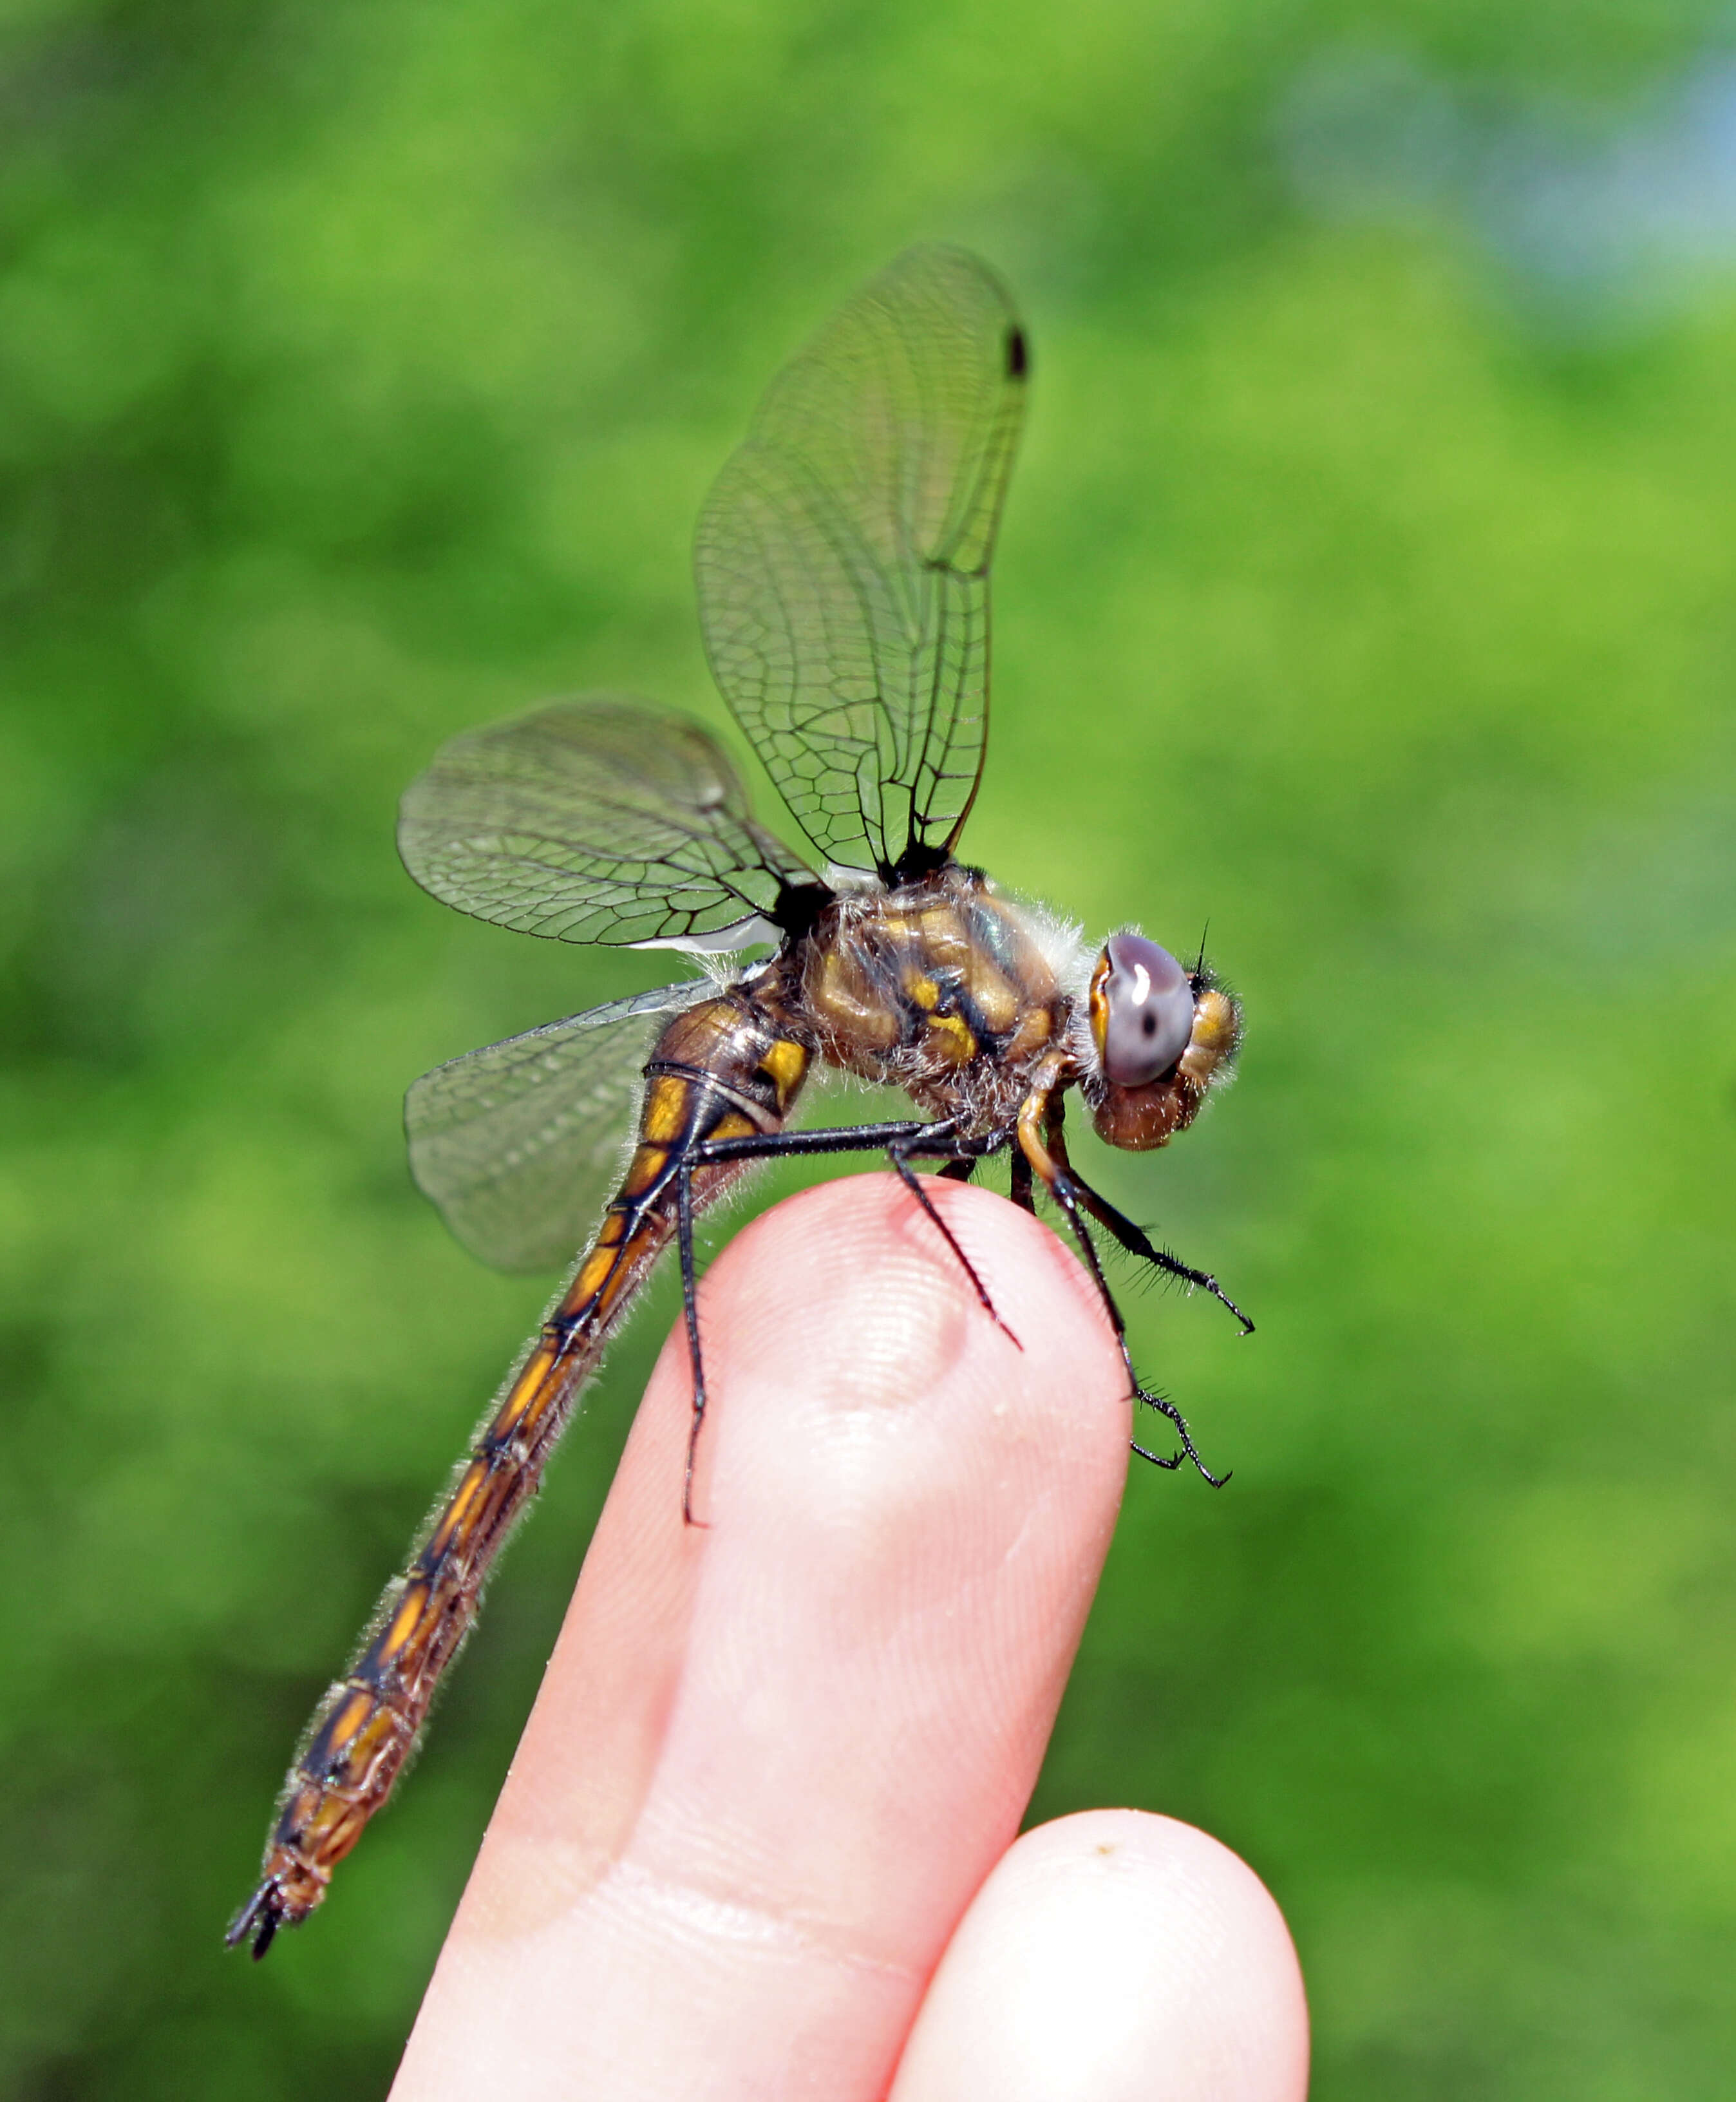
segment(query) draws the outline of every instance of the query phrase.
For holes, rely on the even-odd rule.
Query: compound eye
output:
[[[1195,1013],[1193,987],[1186,970],[1167,950],[1141,935],[1122,933],[1111,938],[1105,947],[1092,987],[1092,1021],[1105,1078],[1114,1085],[1135,1088],[1149,1084],[1174,1064],[1189,1044]]]

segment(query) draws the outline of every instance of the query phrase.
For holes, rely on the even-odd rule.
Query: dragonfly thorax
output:
[[[1228,993],[1132,929],[1111,937],[1096,966],[1077,934],[952,858],[976,793],[989,725],[990,568],[1030,371],[1025,334],[994,273],[961,250],[922,246],[893,262],[840,310],[777,380],[706,500],[694,560],[707,655],[721,693],[813,850],[797,852],[755,819],[728,755],[705,728],[615,692],[571,697],[450,740],[404,796],[398,838],[407,867],[432,894],[485,921],[564,942],[733,954],[776,943],[756,969],[627,996],[447,1062],[411,1088],[405,1116],[414,1176],[470,1249],[505,1268],[551,1269],[582,1250],[294,1758],[257,1887],[229,1931],[262,1955],[279,1929],[307,1917],[406,1763],[494,1560],[617,1328],[665,1248],[678,1251],[693,1393],[681,1510],[692,1518],[696,1449],[706,1404],[695,1257],[695,1217],[758,1160],[881,1151],[995,1320],[992,1297],[930,1195],[919,1162],[955,1177],[1005,1151],[1012,1200],[1031,1213],[1040,1186],[1074,1235],[1114,1325],[1131,1392],[1174,1426],[1182,1450],[1146,1458],[1207,1471],[1173,1402],[1140,1384],[1087,1222],[1158,1272],[1211,1292],[1247,1323],[1209,1273],[1185,1266],[1086,1182],[1067,1158],[1062,1102],[1078,1087],[1105,1139],[1136,1150],[1160,1145],[1189,1121],[1234,1054],[1240,1016]],[[909,1095],[916,1118],[799,1131],[789,1121],[815,1059]],[[621,1167],[622,1129],[636,1116],[636,1142]]]
[[[954,864],[891,890],[843,894],[801,947],[799,1002],[820,1058],[864,1080],[902,1088],[925,1114],[963,1117],[964,1130],[982,1134],[1008,1129],[1017,1115],[1034,1068],[1047,1052],[1067,1043],[1083,966],[1075,938],[1056,939],[1050,923],[1003,898],[980,872]]]

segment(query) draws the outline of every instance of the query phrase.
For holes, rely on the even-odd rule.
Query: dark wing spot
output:
[[[1021,380],[1026,376],[1029,367],[1028,348],[1025,336],[1022,329],[1016,325],[1008,330],[1006,345],[1007,370],[1009,376]]]

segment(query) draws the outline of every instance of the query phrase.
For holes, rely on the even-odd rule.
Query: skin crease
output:
[[[932,1180],[927,1184],[1019,1342],[990,1321],[935,1231],[893,1177],[859,1174],[813,1188],[749,1225],[720,1254],[700,1293],[711,1408],[702,1441],[694,1528],[681,1524],[680,1486],[690,1390],[684,1335],[673,1333],[653,1373],[547,1674],[392,2091],[396,2102],[552,2102],[552,2097],[881,2098],[1160,2095],[1290,2102],[1306,2091],[1306,2017],[1295,1955],[1277,1909],[1249,1869],[1202,1834],[1135,1812],[1092,1812],[1016,1838],[1113,1531],[1127,1461],[1125,1381],[1105,1315],[1078,1264],[1042,1226],[987,1191]]]

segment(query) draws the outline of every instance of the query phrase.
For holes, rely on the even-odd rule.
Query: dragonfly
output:
[[[798,854],[758,823],[724,749],[698,724],[621,694],[568,698],[450,741],[403,797],[398,841],[409,873],[437,898],[486,921],[569,942],[674,948],[708,956],[709,973],[598,1007],[443,1064],[410,1087],[405,1119],[413,1176],[468,1250],[509,1270],[578,1265],[491,1406],[444,1500],[384,1593],[350,1665],[318,1705],[281,1794],[258,1885],[227,1935],[258,1956],[314,1910],[416,1746],[440,1680],[471,1630],[484,1581],[612,1337],[671,1241],[677,1246],[693,1388],[683,1510],[692,1521],[694,1460],[707,1404],[696,1290],[695,1219],[764,1159],[882,1153],[993,1319],[991,1297],[927,1190],[920,1162],[962,1181],[991,1155],[1008,1156],[1012,1200],[1029,1211],[1043,1190],[1076,1239],[1120,1345],[1132,1396],[1168,1420],[1179,1451],[1134,1450],[1216,1484],[1176,1404],[1140,1381],[1091,1227],[1167,1277],[1212,1294],[1252,1329],[1213,1275],[1182,1263],[1085,1182],[1068,1159],[1063,1098],[1076,1089],[1103,1139],[1133,1151],[1160,1147],[1187,1126],[1230,1071],[1242,1030],[1239,1004],[1200,956],[1190,965],[1131,926],[1092,950],[1054,914],[1016,901],[954,854],[979,787],[988,726],[990,567],[1030,379],[1027,337],[998,277],[963,249],[924,245],[899,256],[839,309],[775,380],[702,509],[694,562],[706,651],[722,696],[813,851]],[[914,1116],[808,1129],[791,1123],[806,1082],[822,1069],[905,1091]]]

